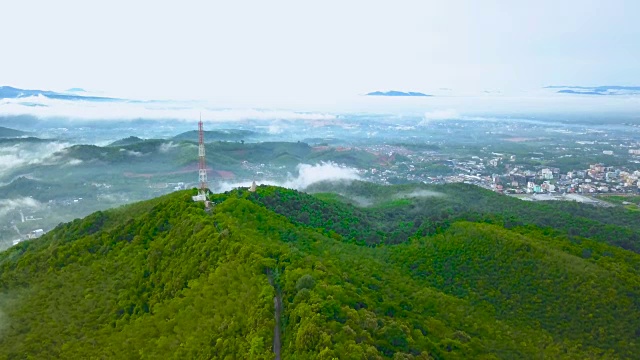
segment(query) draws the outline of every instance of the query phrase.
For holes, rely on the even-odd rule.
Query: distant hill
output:
[[[9,144],[30,143],[43,143],[55,141],[55,139],[43,139],[35,137],[29,136],[27,137],[0,137],[0,144]]]
[[[41,193],[48,187],[45,183],[35,180],[24,177],[19,177],[8,184],[0,187],[0,198],[7,199],[29,196],[29,195]]]
[[[246,141],[250,138],[255,138],[260,134],[256,132],[248,130],[236,129],[226,129],[220,130],[204,131],[204,138],[206,142],[219,141],[240,141],[244,140]],[[177,135],[172,138],[174,140],[185,140],[189,141],[198,142],[198,131],[194,130],[192,131],[188,131]]]
[[[591,239],[567,232],[567,228],[526,224],[522,220],[536,220],[509,214],[512,199],[468,185],[370,187],[361,183],[334,187],[346,196],[329,193],[312,195],[277,187],[260,185],[255,193],[240,189],[210,196],[214,204],[210,212],[190,198],[196,191],[183,191],[112,210],[104,211],[61,225],[40,238],[21,243],[0,254],[0,304],[4,321],[0,341],[0,358],[212,358],[273,359],[275,345],[279,345],[283,359],[346,358],[396,359],[499,359],[503,358],[598,359],[635,358],[640,351],[637,339],[640,321],[640,255],[598,239]],[[594,208],[590,221],[613,240],[619,233],[605,209]],[[360,193],[376,201],[362,209],[343,200]],[[473,208],[503,210],[505,217],[469,210]],[[550,218],[563,215],[563,209],[546,208]],[[381,247],[377,239],[393,239]]]
[[[118,168],[125,172],[130,172],[133,165],[138,172],[145,168],[145,173],[152,174],[164,171],[182,171],[187,167],[197,165],[197,149],[194,143],[174,138],[169,140],[161,139],[142,139],[134,137],[119,140],[107,146],[85,145],[73,145],[58,153],[60,161],[83,161],[73,166],[75,170],[89,171],[96,166],[109,164],[111,172]],[[369,167],[379,162],[378,157],[370,152],[353,148],[345,149],[333,147],[315,148],[304,142],[276,142],[272,141],[256,142],[226,141],[211,141],[206,143],[207,165],[219,170],[239,171],[245,161],[251,164],[266,164],[289,167],[292,171],[300,163],[334,162],[356,167]],[[0,139],[0,143],[12,143],[19,140],[27,141],[31,138]]]
[[[5,186],[0,186],[0,199],[12,199],[20,197],[31,197],[42,202],[63,198],[67,199],[70,198],[84,197],[86,199],[95,198],[96,194],[95,188],[79,186],[76,184],[61,184],[31,179],[24,177],[20,177]]]
[[[372,92],[365,94],[368,96],[386,96],[395,97],[393,96],[400,97],[429,97],[434,95],[430,95],[419,92],[409,92],[393,91],[394,90],[385,92],[379,91]]]
[[[607,95],[611,96],[620,95],[640,95],[640,86],[596,86],[592,87],[582,86],[554,86],[546,86],[545,88],[550,89],[557,89],[556,93],[566,94],[589,95]]]
[[[4,127],[0,126],[0,138],[12,138],[26,136],[30,134],[27,132],[22,131]]]
[[[557,93],[566,94],[572,94],[591,95],[608,95],[602,92],[592,91],[580,91],[576,90],[564,89],[565,90],[561,90],[557,91]]]
[[[113,164],[118,163],[126,165],[137,162],[147,162],[151,160],[147,156],[158,156],[162,157],[161,147],[171,142],[170,141],[161,139],[149,139],[138,141],[130,138],[126,138],[121,140],[124,144],[118,145],[113,143],[104,147],[93,145],[74,145],[65,149],[62,155],[66,157],[89,162],[94,161],[104,162]]]
[[[146,141],[145,140],[135,136],[131,136],[129,137],[117,140],[109,144],[108,146],[122,146],[136,144],[142,142]]]
[[[42,96],[53,99],[70,100],[100,101],[104,102],[107,101],[120,101],[120,99],[104,97],[86,96],[72,94],[68,94],[51,91],[41,90],[33,90],[21,89],[8,86],[2,86],[0,89],[0,99],[15,99],[36,96]]]
[[[522,200],[502,195],[473,186],[462,184],[452,184],[445,186],[432,186],[421,184],[410,184],[393,187],[358,181],[353,182],[331,183],[318,182],[306,189],[310,192],[321,192],[338,193],[348,199],[365,201],[373,206],[381,208],[384,216],[397,217],[397,205],[410,204],[420,210],[413,213],[411,220],[404,216],[403,221],[411,221],[416,225],[422,217],[447,222],[482,218],[488,216],[491,222],[505,222],[513,226],[533,226],[550,229],[568,236],[578,236],[587,237],[635,252],[640,254],[640,225],[636,213],[617,208],[600,208],[581,203],[561,201],[553,202],[527,202],[523,204]],[[372,238],[384,243],[393,243],[392,234],[382,232]],[[612,231],[618,235],[611,236]]]

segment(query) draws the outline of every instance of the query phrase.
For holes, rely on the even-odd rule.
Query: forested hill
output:
[[[309,201],[320,198],[336,203],[361,205],[375,227],[381,227],[377,240],[389,243],[401,242],[414,231],[418,231],[418,235],[425,235],[440,227],[446,227],[458,220],[493,223],[508,228],[541,228],[556,235],[564,235],[571,238],[586,237],[640,253],[640,215],[636,212],[626,210],[622,208],[603,208],[571,201],[527,202],[467,184],[428,185],[424,184],[410,184],[394,186],[387,186],[358,181],[337,183],[318,183],[307,190],[318,193],[312,198],[300,193],[295,193]],[[389,232],[389,228],[398,230],[399,226],[406,230],[401,234]],[[284,190],[280,190],[269,196],[279,197]]]
[[[25,136],[29,134],[29,133],[22,131],[4,127],[0,126],[0,138],[11,138]]]
[[[191,202],[192,191],[177,192],[163,197],[104,212],[60,226],[39,239],[22,243],[0,254],[0,358],[212,358],[273,359],[274,297],[281,293],[283,309],[281,320],[282,359],[477,359],[512,358],[593,359],[635,358],[640,351],[640,256],[595,233],[591,239],[552,223],[537,224],[527,216],[543,210],[562,218],[566,209],[528,207],[511,211],[511,200],[466,185],[431,188],[389,187],[381,189],[358,183],[332,186],[342,194],[309,194],[262,185],[255,194],[242,189],[211,196],[216,205],[207,213],[202,203]],[[625,212],[611,220],[596,210],[576,208],[571,217],[632,236],[638,225],[626,224]]]

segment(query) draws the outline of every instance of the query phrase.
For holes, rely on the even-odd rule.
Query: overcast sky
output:
[[[459,93],[492,90],[515,93],[554,84],[569,85],[640,85],[640,1],[566,0],[353,1],[120,1],[7,1],[0,9],[0,84],[26,88],[62,90],[73,87],[138,98],[206,99],[231,97],[287,99],[328,98],[391,89],[428,92],[448,87]]]

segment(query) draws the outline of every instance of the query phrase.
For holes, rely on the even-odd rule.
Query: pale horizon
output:
[[[638,67],[640,28],[636,16],[640,11],[640,3],[632,1],[535,1],[514,3],[506,1],[473,2],[460,0],[445,3],[432,1],[374,2],[344,2],[330,1],[312,4],[292,1],[233,3],[198,2],[178,5],[165,2],[123,2],[90,3],[69,1],[6,4],[0,17],[0,31],[8,35],[3,42],[3,54],[10,55],[0,57],[0,84],[22,88],[62,91],[71,88],[82,88],[94,93],[138,99],[203,100],[221,105],[306,107],[314,106],[320,110],[369,92],[381,90],[417,91],[447,97],[450,91],[454,97],[512,97],[539,98],[542,87],[553,85],[597,86],[602,85],[640,85],[640,71]]]

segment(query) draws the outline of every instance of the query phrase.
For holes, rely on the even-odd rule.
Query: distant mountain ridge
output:
[[[2,86],[0,89],[0,99],[16,99],[37,96],[42,96],[53,99],[66,100],[74,100],[97,101],[105,102],[114,101],[121,101],[122,99],[103,97],[68,94],[58,92],[43,90],[20,89],[9,86]],[[79,90],[73,90],[79,92]]]
[[[250,138],[257,138],[260,134],[254,131],[238,129],[222,129],[216,130],[204,131],[204,138],[206,142],[217,141],[236,141],[247,140]],[[171,139],[178,141],[185,140],[198,142],[198,131],[192,130],[176,135]]]
[[[559,89],[556,93],[567,94],[590,95],[618,96],[616,95],[640,95],[640,86],[619,86],[615,85],[609,86],[595,86],[591,87],[585,86],[559,86],[556,85],[552,86],[546,86],[545,89]]]
[[[113,142],[108,145],[109,146],[123,146],[136,144],[144,141],[146,140],[135,136],[128,136],[130,137],[120,139]]]
[[[9,138],[20,137],[25,136],[30,134],[27,132],[22,131],[4,127],[0,126],[0,138]]]
[[[434,95],[425,94],[420,92],[405,92],[392,90],[390,91],[385,92],[379,91],[372,92],[365,94],[368,96],[380,96],[401,97],[430,97]]]

